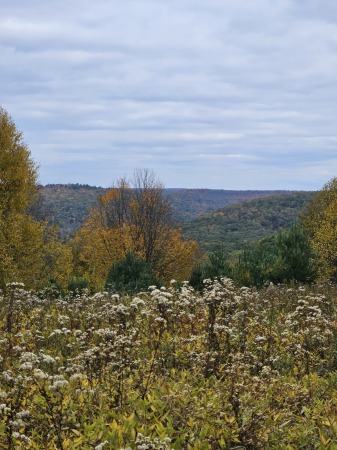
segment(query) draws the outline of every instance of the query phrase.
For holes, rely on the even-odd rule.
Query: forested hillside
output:
[[[43,207],[52,224],[59,225],[61,237],[68,238],[75,230],[77,230],[87,215],[88,209],[92,207],[96,202],[98,196],[107,190],[100,187],[95,187],[87,185],[71,184],[57,184],[53,185],[40,186],[40,190],[43,201]]]
[[[228,205],[235,204],[247,200],[266,197],[274,195],[283,195],[292,192],[277,190],[272,191],[268,190],[224,190],[202,189],[179,189],[175,190],[167,189],[166,191],[173,209],[175,213],[177,221],[182,222],[194,220],[194,219]]]
[[[189,222],[183,224],[184,235],[198,241],[203,251],[215,251],[221,243],[229,255],[245,246],[276,232],[280,229],[288,227],[295,223],[303,209],[314,197],[314,192],[299,192],[245,201],[232,205],[226,207]]]
[[[83,221],[87,216],[88,209],[92,207],[96,202],[98,195],[105,193],[107,189],[100,187],[96,187],[87,185],[71,184],[57,184],[53,185],[40,186],[40,190],[43,201],[43,208],[53,224],[60,226],[60,233],[62,237],[67,238],[75,231],[79,228]],[[291,191],[260,191],[256,190],[246,191],[222,190],[200,189],[165,189],[165,193],[168,197],[174,213],[174,217],[177,222],[181,222],[190,221],[207,213],[214,211],[227,205],[234,204],[245,200],[265,197],[273,195],[283,195]]]

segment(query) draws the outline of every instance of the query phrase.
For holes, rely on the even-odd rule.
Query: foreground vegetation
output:
[[[236,288],[228,278],[213,282],[207,282],[203,295],[197,294],[187,285],[178,289],[174,282],[169,289],[151,289],[147,292],[125,297],[102,292],[89,297],[87,292],[62,298],[54,291],[28,292],[19,284],[8,285],[0,298],[0,418],[0,448],[7,449],[194,449],[337,449],[337,328],[336,287],[328,284],[323,286],[270,286],[259,291],[247,288]]]

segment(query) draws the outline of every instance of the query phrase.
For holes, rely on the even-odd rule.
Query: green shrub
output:
[[[154,285],[159,286],[159,282],[154,275],[151,265],[129,252],[122,260],[112,266],[106,282],[106,288],[110,290],[121,292],[135,292],[139,290],[147,290],[149,286]]]

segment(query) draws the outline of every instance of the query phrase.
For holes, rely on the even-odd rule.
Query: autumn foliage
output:
[[[69,283],[79,278],[96,290],[104,287],[111,267],[124,258],[127,253],[131,253],[150,266],[161,283],[167,283],[172,277],[181,280],[189,278],[198,246],[195,242],[183,240],[181,230],[173,224],[171,209],[168,200],[163,193],[163,186],[149,170],[137,170],[131,183],[124,179],[119,180],[108,192],[98,198],[97,206],[90,211],[87,219],[71,242],[61,242],[56,228],[49,226],[47,219],[42,220],[38,210],[38,198],[37,169],[27,145],[12,119],[4,109],[0,110],[0,287],[5,287],[7,282],[22,281],[30,288],[39,288],[49,284],[56,285],[59,289],[67,290]]]
[[[328,279],[337,280],[337,178],[333,178],[317,194],[313,200],[309,205],[302,219],[310,238],[311,245],[316,255],[319,274],[321,279]]]
[[[194,241],[184,241],[180,228],[173,224],[171,209],[168,201],[163,194],[163,188],[150,171],[135,171],[132,185],[123,178],[105,194],[99,197],[96,207],[91,210],[87,220],[76,234],[74,244],[78,272],[89,278],[96,288],[103,288],[111,266],[122,259],[128,253],[132,253],[151,265],[156,276],[161,282],[166,283],[173,278],[181,280],[188,279],[193,266],[198,247]]]
[[[31,157],[27,144],[24,142],[22,134],[17,128],[13,120],[5,110],[0,107],[0,287],[4,287],[6,283],[19,280],[25,282],[27,286],[36,288],[44,285],[51,279],[57,279],[60,286],[65,287],[72,268],[72,256],[69,248],[58,242],[56,230],[48,226],[47,222],[36,219],[30,210],[36,202],[38,189],[37,182],[37,168]]]

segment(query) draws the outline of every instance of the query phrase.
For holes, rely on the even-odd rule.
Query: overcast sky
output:
[[[235,189],[319,189],[337,173],[337,0],[15,0],[0,0],[0,103],[11,115],[29,146],[33,158],[40,166],[40,183],[87,183],[93,185],[109,186],[119,177],[132,174],[135,168],[151,168],[167,187],[181,187]]]

